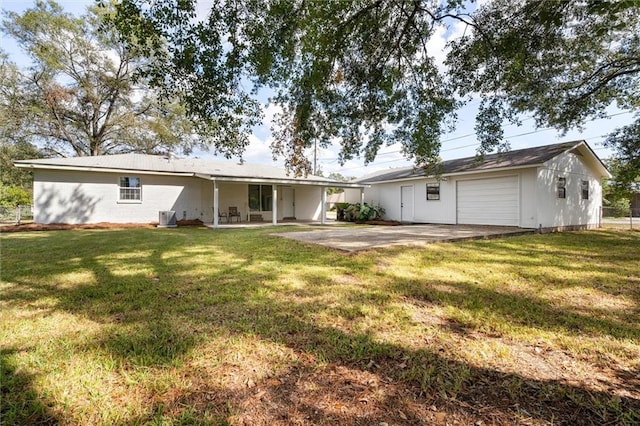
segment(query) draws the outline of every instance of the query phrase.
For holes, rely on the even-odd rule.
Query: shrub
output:
[[[28,205],[32,205],[31,195],[28,190],[17,186],[4,186],[4,185],[0,187],[0,205],[10,207],[14,207]]]
[[[630,211],[631,205],[629,198],[623,196],[621,197],[617,197],[610,193],[608,197],[603,199],[603,208],[604,206],[603,214],[604,216],[613,217],[623,217],[628,216]]]
[[[343,220],[351,222],[364,222],[368,220],[381,220],[385,212],[383,208],[379,206],[371,206],[366,203],[362,204],[358,203],[354,204],[342,203],[348,205],[342,209],[343,214],[342,216],[338,215],[338,220]]]
[[[339,221],[346,221],[345,215],[345,211],[347,207],[351,204],[345,202],[341,202],[339,203],[335,203],[336,213],[336,219]]]

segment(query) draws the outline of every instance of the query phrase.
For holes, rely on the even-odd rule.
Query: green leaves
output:
[[[207,19],[197,21],[195,2],[187,0],[174,1],[170,0],[153,3],[152,7],[136,1],[123,1],[116,6],[116,14],[107,22],[116,26],[127,46],[140,46],[140,50],[149,59],[139,71],[163,97],[179,99],[185,105],[185,114],[190,119],[197,134],[218,152],[228,157],[242,155],[249,143],[248,136],[252,127],[258,123],[261,116],[260,104],[244,88],[243,74],[244,63],[240,48],[243,42],[237,36],[236,26],[241,24],[234,8],[214,3]]]
[[[502,137],[501,122],[505,120],[513,122],[519,114],[533,114],[539,127],[553,127],[565,131],[582,125],[590,118],[604,116],[608,107],[615,105],[621,109],[637,110],[640,106],[640,10],[637,2],[585,2],[538,0],[502,0],[492,2],[474,13],[474,22],[483,30],[453,43],[448,60],[452,82],[461,94],[480,93],[485,100],[477,118],[478,124],[476,128],[484,153],[497,146]],[[617,150],[620,159],[631,160],[621,138],[615,136],[608,144]],[[640,176],[640,168],[636,164],[633,169]]]
[[[33,63],[29,70],[20,70],[14,65],[7,62],[3,65],[3,75],[9,76],[1,94],[1,99],[4,117],[11,118],[12,128],[21,130],[4,134],[4,143],[16,143],[22,139],[42,147],[46,155],[98,155],[126,152],[158,153],[178,149],[188,153],[196,146],[205,146],[216,141],[207,135],[208,129],[195,138],[199,128],[188,119],[186,110],[176,97],[151,90],[144,66],[153,62],[158,58],[143,58],[140,53],[159,52],[157,57],[162,57],[162,42],[158,39],[146,44],[137,44],[132,40],[125,44],[106,19],[115,12],[109,7],[91,7],[81,18],[65,13],[57,3],[40,1],[22,14],[6,13],[2,29],[17,40],[22,48],[31,55]]]
[[[634,0],[616,2],[537,0],[496,0],[479,7],[462,0],[441,1],[431,0],[312,0],[230,0],[215,2],[205,20],[194,14],[194,1],[160,0],[150,5],[141,0],[126,0],[118,5],[114,21],[122,33],[143,46],[156,46],[161,39],[169,42],[161,49],[147,48],[149,54],[164,60],[151,62],[147,72],[153,84],[184,99],[190,116],[209,129],[219,128],[228,137],[239,131],[237,140],[225,145],[229,153],[240,154],[245,146],[243,133],[259,120],[259,109],[252,96],[265,87],[274,93],[271,100],[284,112],[277,118],[272,147],[274,156],[285,157],[287,166],[298,175],[310,171],[310,164],[305,155],[308,147],[339,142],[341,163],[357,156],[373,162],[381,146],[400,143],[404,155],[422,166],[438,162],[441,135],[455,126],[456,110],[468,100],[480,96],[484,101],[476,121],[481,153],[505,147],[501,131],[504,122],[516,122],[521,113],[533,114],[538,126],[551,126],[564,130],[581,125],[590,117],[602,115],[613,102],[621,109],[639,108],[640,10]],[[445,65],[434,59],[445,55],[430,45],[441,29],[449,36]],[[461,29],[462,36],[450,36]]]
[[[336,139],[341,145],[340,161],[344,162],[356,156],[363,156],[366,162],[373,161],[381,146],[397,143],[402,144],[405,155],[421,163],[435,159],[439,150],[438,136],[443,132],[447,118],[451,117],[456,105],[442,76],[422,46],[423,38],[432,33],[433,20],[422,13],[419,4],[374,1],[348,2],[335,1],[322,3],[310,2],[301,4],[296,13],[286,17],[277,16],[279,9],[270,10],[264,19],[266,23],[276,24],[268,36],[277,45],[290,45],[284,52],[300,52],[295,56],[273,56],[269,58],[273,64],[265,81],[277,80],[283,82],[275,99],[295,118],[286,124],[291,130],[287,136],[310,147],[315,140],[324,145]],[[296,28],[293,33],[284,29]]]
[[[5,186],[4,184],[0,184],[0,206],[6,207],[10,207],[27,206],[32,204],[32,197],[29,191],[23,187],[15,186]]]
[[[622,192],[628,195],[637,191],[640,186],[640,121],[636,116],[636,121],[629,125],[616,130],[606,139],[605,144],[610,147],[616,149],[617,155],[613,162],[612,173],[614,177],[613,185],[617,192]]]
[[[185,2],[161,1],[148,8],[140,1],[130,0],[122,3],[114,20],[120,29],[138,37],[171,39],[166,51],[168,64],[153,64],[148,72],[154,83],[178,93],[186,103],[188,112],[204,123],[219,125],[223,121],[236,124],[225,129],[243,131],[258,118],[258,109],[251,94],[266,86],[275,93],[271,101],[280,106],[283,112],[278,118],[272,148],[275,156],[285,156],[287,166],[296,174],[306,174],[311,168],[304,151],[315,144],[326,146],[337,139],[341,145],[340,161],[344,162],[356,156],[363,156],[367,162],[373,161],[379,149],[386,144],[401,143],[407,156],[420,163],[432,161],[438,157],[439,135],[449,128],[458,102],[426,49],[426,43],[440,17],[431,14],[439,12],[441,7],[434,2],[394,2],[382,0],[296,2],[289,0],[258,1],[254,0],[218,2],[212,6],[208,20],[177,19]],[[222,119],[214,123],[210,121],[213,116]],[[139,14],[124,16],[136,9]]]

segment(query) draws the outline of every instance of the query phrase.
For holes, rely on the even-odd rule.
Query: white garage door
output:
[[[457,223],[462,224],[475,224],[492,225],[519,226],[519,191],[518,176],[509,176],[505,177],[457,181]]]

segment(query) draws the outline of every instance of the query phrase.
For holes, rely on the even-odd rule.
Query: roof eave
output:
[[[152,175],[188,176],[186,177],[194,176],[194,173],[190,172],[181,172],[159,171],[123,168],[99,167],[93,166],[89,167],[83,166],[78,166],[56,165],[21,162],[15,161],[14,165],[19,168],[30,169],[51,170],[74,171],[99,172],[110,173],[130,173]]]
[[[538,167],[543,165],[543,163],[537,163],[533,164],[530,164],[518,166],[502,167],[498,167],[487,169],[463,171],[458,172],[444,173],[438,176],[444,178],[476,174],[483,173],[487,173],[507,171]],[[383,183],[391,183],[408,181],[426,179],[437,179],[437,175],[425,175],[423,176],[417,176],[398,179],[385,180],[383,181],[367,182],[368,185]]]
[[[307,185],[327,187],[354,188],[363,188],[368,186],[365,184],[310,180],[299,180],[294,178],[286,179],[281,178],[229,176],[188,172],[159,171],[127,168],[119,168],[92,166],[90,167],[84,166],[56,165],[41,163],[36,163],[20,160],[18,160],[13,163],[17,168],[30,169],[76,171],[94,172],[115,173],[130,173],[150,175],[160,175],[190,177],[197,177],[209,180],[215,180],[231,182],[261,183],[268,182],[278,184],[284,184]]]
[[[585,152],[586,151],[592,159],[595,166],[601,177],[609,179],[613,177],[606,166],[593,150],[586,142],[584,139],[572,147],[566,150],[565,152],[569,152],[576,149],[581,148],[585,148],[581,151]]]
[[[208,174],[196,173],[195,176],[204,179],[213,181],[228,182],[257,183],[289,184],[298,185],[303,185],[329,187],[352,188],[363,188],[369,185],[363,184],[326,181],[302,180],[291,178],[287,179],[283,178],[259,177],[251,177],[229,176]]]

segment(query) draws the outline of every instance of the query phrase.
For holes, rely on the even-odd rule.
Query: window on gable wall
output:
[[[133,177],[130,176],[126,177],[120,177],[119,182],[119,201],[141,201],[141,182],[139,177]]]
[[[587,180],[582,180],[581,183],[581,198],[584,200],[588,200],[589,198],[589,181]]]
[[[426,185],[426,199],[429,200],[440,200],[440,184],[438,183],[429,183],[427,184]]]
[[[566,177],[558,177],[557,184],[557,197],[560,198],[566,198]]]

